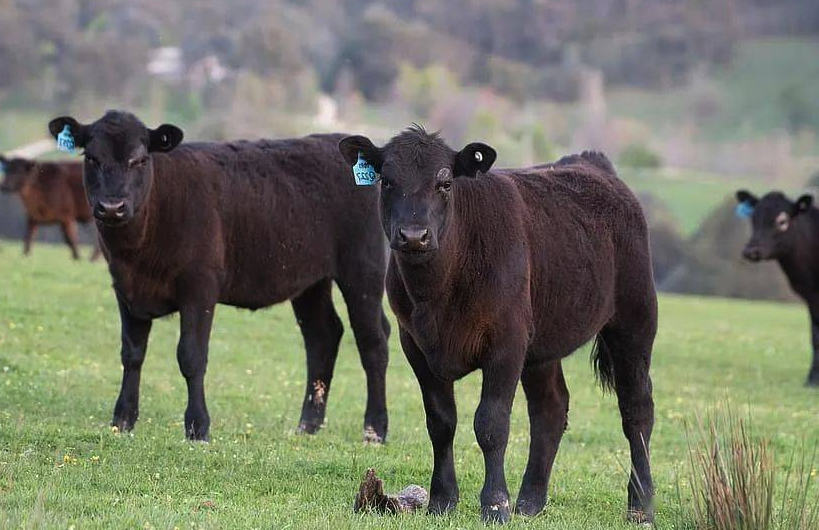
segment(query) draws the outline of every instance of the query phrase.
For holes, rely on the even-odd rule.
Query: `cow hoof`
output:
[[[545,506],[545,502],[541,502],[524,499],[518,499],[515,508],[515,513],[528,517],[533,517],[541,513]]]
[[[312,435],[317,433],[321,428],[321,424],[317,424],[312,422],[301,421],[297,429],[297,434],[305,434]]]
[[[487,524],[504,524],[510,521],[511,517],[511,513],[508,501],[504,501],[503,503],[493,504],[481,507],[482,521]]]
[[[209,433],[209,428],[197,428],[192,426],[186,429],[186,438],[191,441],[202,442],[210,442]]]
[[[626,515],[626,519],[631,523],[644,527],[649,528],[653,527],[654,519],[653,513],[641,510],[633,509],[629,509]]]
[[[202,434],[203,433],[188,433],[187,437],[188,441],[195,442],[210,443],[210,434],[206,433]]]
[[[806,388],[807,387],[819,387],[819,374],[813,374],[809,375],[805,383]]]
[[[428,506],[428,513],[434,515],[444,515],[454,510],[458,503],[459,499],[456,497],[451,498],[431,497]]]
[[[380,445],[384,443],[384,437],[378,434],[375,429],[371,426],[365,426],[363,433],[363,442],[367,445]]]
[[[123,418],[116,418],[115,416],[111,423],[112,430],[116,432],[131,432],[134,428],[136,420]]]

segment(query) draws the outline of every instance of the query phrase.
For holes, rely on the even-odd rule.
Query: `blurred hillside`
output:
[[[719,279],[701,280],[699,271],[721,269],[700,255],[715,247],[702,244],[703,233],[728,233],[701,225],[738,186],[761,191],[774,187],[795,194],[819,167],[819,2],[809,0],[713,0],[708,2],[669,0],[270,0],[131,0],[0,0],[0,151],[43,138],[47,119],[62,112],[90,121],[109,108],[133,109],[151,126],[167,120],[184,127],[188,139],[279,137],[323,130],[362,132],[382,141],[413,121],[442,131],[453,147],[476,139],[490,143],[498,149],[500,166],[552,161],[564,153],[586,149],[603,149],[615,162],[622,177],[639,193],[654,223],[656,264],[667,273],[683,262],[697,286],[721,284]],[[16,237],[22,233],[22,215],[14,197],[0,196],[0,237]]]

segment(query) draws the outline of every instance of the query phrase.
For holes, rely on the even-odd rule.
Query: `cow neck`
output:
[[[155,216],[151,212],[156,212],[159,207],[159,193],[157,189],[160,180],[155,173],[147,198],[142,207],[128,223],[120,227],[108,227],[97,221],[97,228],[108,250],[116,257],[128,258],[138,255],[155,233]]]
[[[802,222],[793,223],[793,228],[797,230],[795,248],[791,251],[778,258],[778,262],[792,283],[810,282],[812,287],[819,287],[819,209],[813,208],[803,214],[807,219],[797,219]]]
[[[403,256],[398,252],[393,252],[401,276],[408,294],[413,303],[423,303],[442,299],[448,291],[459,271],[458,257],[466,255],[467,249],[462,248],[460,224],[454,214],[445,235],[439,242],[439,248],[430,259],[422,263],[417,263]]]

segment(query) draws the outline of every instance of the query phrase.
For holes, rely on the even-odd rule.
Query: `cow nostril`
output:
[[[430,238],[429,230],[428,229],[424,229],[421,235],[420,242],[425,245],[429,242]]]
[[[124,201],[112,202],[106,202],[102,201],[98,204],[97,211],[100,216],[107,217],[112,217],[123,218],[126,212],[126,206]]]

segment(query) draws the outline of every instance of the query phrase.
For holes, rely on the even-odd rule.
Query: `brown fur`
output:
[[[345,299],[368,384],[364,430],[368,440],[383,440],[387,433],[385,381],[389,327],[382,308],[385,263],[383,238],[377,223],[377,190],[356,188],[347,178],[349,168],[335,149],[340,135],[315,135],[298,139],[179,144],[183,132],[170,124],[149,130],[132,114],[112,111],[93,124],[83,126],[71,118],[58,118],[49,125],[55,135],[67,125],[86,156],[84,176],[119,305],[122,322],[123,383],[112,422],[122,429],[132,429],[138,415],[139,380],[152,320],[179,311],[181,334],[176,354],[188,387],[189,399],[185,417],[186,434],[193,439],[207,439],[210,420],[203,396],[209,337],[216,303],[256,309],[290,300],[305,339],[308,373],[299,432],[314,433],[322,426],[343,327],[332,303],[332,282],[337,283]]]
[[[628,512],[650,520],[653,492],[647,450],[653,423],[653,405],[649,366],[658,317],[646,224],[640,205],[603,154],[587,153],[565,157],[556,163],[529,168],[488,171],[496,155],[490,147],[476,142],[455,153],[436,135],[412,127],[379,149],[364,137],[349,137],[339,145],[349,163],[360,153],[381,173],[381,222],[393,248],[387,274],[387,294],[400,326],[402,347],[420,382],[435,458],[430,495],[430,511],[443,513],[459,502],[451,447],[456,423],[453,382],[475,370],[483,371],[483,391],[473,427],[485,457],[487,473],[481,499],[484,520],[504,523],[509,517],[509,499],[503,467],[512,401],[518,381],[522,381],[529,408],[531,428],[530,457],[516,506],[518,511],[532,516],[544,507],[551,468],[567,420],[568,396],[560,360],[595,338],[594,364],[604,385],[616,391],[634,466],[628,488]]]

